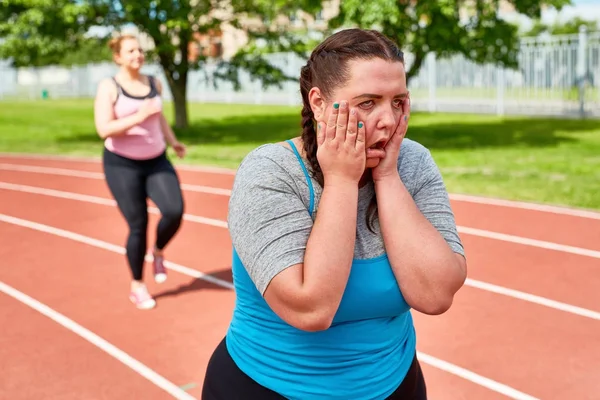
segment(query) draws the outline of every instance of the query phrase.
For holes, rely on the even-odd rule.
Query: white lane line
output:
[[[483,197],[460,194],[449,194],[450,199],[455,201],[473,203],[503,207],[522,209],[555,214],[572,216],[591,219],[600,220],[600,213],[595,211],[555,206],[517,201]]]
[[[432,366],[450,373],[472,382],[513,399],[518,400],[539,400],[539,399],[530,395],[526,394],[506,385],[502,384],[463,368],[420,352],[417,352],[418,359]]]
[[[181,389],[176,385],[128,354],[94,333],[75,322],[64,315],[1,281],[0,282],[0,291],[28,306],[49,318],[65,328],[81,337],[110,355],[177,399],[184,400],[195,400],[195,398]]]
[[[564,303],[528,293],[473,279],[467,278],[464,284],[467,286],[517,299],[536,304],[557,310],[592,319],[600,321],[600,313],[592,310]]]
[[[73,232],[23,219],[3,214],[0,214],[0,221],[55,235],[61,237],[109,251],[123,255],[126,255],[125,248],[110,243]],[[165,265],[170,269],[195,278],[204,280],[225,288],[233,289],[233,284],[227,281],[217,278],[194,269],[189,268],[173,262],[165,261]],[[152,256],[147,253],[146,258],[147,261],[152,261]]]
[[[517,400],[538,400],[532,397],[500,383],[481,376],[473,372],[450,363],[436,358],[423,353],[419,352],[419,357],[426,363],[479,385]],[[10,216],[4,214],[0,214],[0,221],[50,234],[114,252],[120,254],[124,254],[125,249],[119,246],[96,239],[72,232],[46,225]],[[168,268],[192,277],[205,280],[228,289],[233,289],[233,285],[226,281],[212,277],[190,268],[169,262],[167,265]]]
[[[116,203],[113,199],[62,191],[31,186],[14,184],[6,182],[0,182],[0,189],[16,191],[42,195],[72,200],[116,207]],[[218,227],[227,228],[227,223],[224,221],[185,213],[183,217],[186,220],[194,222]],[[148,211],[153,214],[160,215],[159,209],[155,207],[148,207]]]
[[[600,258],[600,251],[559,244],[552,242],[538,240],[473,228],[461,226],[457,226],[457,232],[480,237],[550,250],[568,253],[595,258]],[[19,185],[6,182],[0,182],[0,189],[26,192],[81,201],[107,205],[116,206],[116,203],[111,199],[43,188],[25,185]],[[198,216],[191,214],[185,214],[184,219],[209,225],[227,228],[227,221]],[[159,215],[159,210],[153,207],[149,207],[149,212]]]
[[[0,163],[0,170],[45,174],[92,179],[100,180],[104,180],[104,174],[99,172],[84,171],[50,167],[46,167],[12,164]],[[183,190],[194,192],[228,196],[231,194],[231,190],[206,186],[181,183],[181,186]]]
[[[600,220],[600,212],[589,210],[566,207],[548,205],[518,201],[508,200],[490,197],[470,195],[455,193],[448,194],[452,200],[460,202],[466,202],[505,207],[521,209],[564,215]],[[98,157],[93,158],[55,155],[51,155],[20,153],[0,153],[0,157],[16,159],[55,160],[82,162],[91,162],[98,163],[101,161]],[[216,167],[179,164],[175,168],[188,171],[223,174],[228,175],[235,175],[236,170],[232,169]]]
[[[98,157],[70,156],[64,155],[43,154],[25,153],[6,153],[0,152],[0,157],[16,159],[50,161],[54,160],[61,161],[68,161],[90,163],[101,163],[102,159]],[[235,175],[236,171],[235,169],[214,166],[181,164],[176,164],[176,168],[179,169],[194,172],[211,173],[225,175]]]
[[[527,238],[479,229],[461,226],[457,226],[458,232],[475,236],[491,239],[519,244],[534,247],[563,252],[595,258],[600,258],[600,251],[593,250],[545,241]]]
[[[547,307],[585,317],[600,320],[600,313],[587,309],[556,301],[550,299],[488,283],[471,279],[467,279],[465,285],[492,292]],[[44,195],[97,204],[112,206],[117,206],[113,200],[92,196],[22,185],[17,185],[0,181],[0,189],[12,190]],[[184,218],[193,222],[224,228],[227,228],[227,222],[225,221],[185,214]],[[150,212],[159,213],[157,209],[149,207]],[[123,248],[118,248],[119,250],[124,252]],[[180,269],[186,267],[178,266]]]
[[[499,199],[449,193],[450,199],[454,201],[465,202],[528,210],[598,220],[600,220],[600,212],[563,207]],[[104,179],[104,174],[102,173],[69,169],[26,165],[4,163],[0,163],[0,170],[5,170],[46,174],[50,174],[95,179]],[[189,191],[227,196],[230,196],[232,190],[199,185],[194,185],[182,183],[182,188]],[[200,168],[197,172],[204,172]],[[182,169],[178,165],[177,168]]]

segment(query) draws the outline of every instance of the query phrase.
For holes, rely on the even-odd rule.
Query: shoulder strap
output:
[[[286,140],[287,143],[289,143],[297,158],[303,171],[308,185],[310,197],[309,213],[312,215],[314,210],[314,190],[310,176],[302,159],[295,145],[292,140]]]
[[[122,93],[123,90],[121,86],[117,81],[115,77],[114,76],[112,77],[111,78],[116,86],[118,94]]]

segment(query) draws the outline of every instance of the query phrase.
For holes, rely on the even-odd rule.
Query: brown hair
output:
[[[137,36],[130,34],[122,34],[124,35],[119,35],[113,38],[108,42],[108,46],[112,51],[115,55],[120,53],[121,47],[121,43],[125,40],[129,39],[133,39],[137,40]]]
[[[404,57],[403,53],[394,42],[382,34],[374,30],[352,29],[346,29],[331,35],[315,48],[305,66],[301,67],[300,84],[300,91],[303,99],[302,120],[301,124],[303,129],[302,135],[303,147],[312,170],[313,176],[322,187],[324,186],[324,177],[317,158],[317,144],[314,115],[309,100],[309,92],[314,87],[318,87],[326,100],[331,101],[330,96],[335,89],[349,80],[348,62],[357,59],[367,60],[375,58],[380,58],[387,61],[404,63]],[[376,209],[376,200],[375,195],[371,201],[367,214],[367,224],[370,230],[373,231],[372,224]]]

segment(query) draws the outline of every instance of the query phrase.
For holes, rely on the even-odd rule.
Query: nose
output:
[[[391,135],[395,129],[397,121],[396,114],[391,106],[389,106],[382,110],[377,123],[377,128],[386,132],[386,134]]]

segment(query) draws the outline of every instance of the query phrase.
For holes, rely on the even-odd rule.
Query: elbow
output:
[[[288,321],[288,323],[297,329],[308,332],[315,332],[322,331],[326,330],[330,328],[333,322],[333,314],[322,312],[312,312],[310,313],[306,313],[298,314],[292,321]]]
[[[109,136],[109,132],[105,129],[98,127],[96,127],[96,130],[99,137],[104,140],[105,139]]]
[[[416,310],[424,314],[429,315],[439,315],[443,314],[448,311],[451,307],[454,299],[453,295],[447,295],[449,296],[444,296],[431,301],[425,302],[417,307],[412,307]]]

